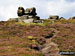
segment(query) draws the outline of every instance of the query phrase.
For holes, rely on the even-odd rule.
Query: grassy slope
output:
[[[0,56],[4,55],[11,56],[42,56],[42,54],[40,52],[33,49],[30,49],[29,47],[32,42],[32,41],[28,39],[28,36],[30,36],[38,38],[44,38],[50,34],[54,31],[57,30],[58,31],[60,32],[54,37],[53,37],[51,41],[57,43],[60,51],[75,51],[75,42],[74,44],[75,40],[75,20],[62,20],[60,21],[55,21],[55,24],[51,24],[47,22],[48,23],[40,24],[33,24],[35,23],[29,24],[22,23],[12,22],[0,22]],[[51,30],[54,29],[55,29],[55,30]]]

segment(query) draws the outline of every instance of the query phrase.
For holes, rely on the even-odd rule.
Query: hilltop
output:
[[[40,18],[38,15],[37,17],[36,8],[32,7],[34,8],[30,8],[24,9],[23,7],[19,7],[17,13],[18,14],[18,18],[11,18],[7,21],[0,21],[0,56],[66,56],[64,55],[62,55],[58,52],[63,51],[68,52],[72,51],[73,53],[75,50],[75,42],[74,44],[75,40],[75,17],[72,17],[68,19],[66,19],[62,17],[58,18],[60,17],[57,15],[51,16],[50,15],[48,19],[40,19]],[[67,56],[69,56],[69,55],[65,55]]]
[[[57,53],[60,51],[75,51],[75,42],[74,44],[75,40],[75,20],[62,20],[64,21],[60,20],[62,21],[58,20],[58,21],[56,20],[54,24],[48,23],[50,21],[43,23],[45,24],[39,23],[32,23],[16,22],[12,21],[0,22],[0,56],[6,56],[4,55],[9,56],[41,56],[45,55],[47,56],[52,54],[53,52],[54,54],[53,53],[54,56],[56,52]],[[48,47],[49,47],[49,49],[45,49]],[[35,45],[37,48],[34,48]],[[45,52],[41,51],[44,50],[45,50]],[[55,44],[50,44],[53,43]],[[32,49],[31,47],[32,45]],[[50,53],[48,53],[49,51]],[[58,53],[57,55],[59,55]],[[53,47],[50,47],[51,46]]]

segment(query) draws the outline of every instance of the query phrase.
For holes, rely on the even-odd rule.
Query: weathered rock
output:
[[[24,15],[19,18],[23,20],[24,19],[28,19],[30,17],[28,15]]]
[[[66,18],[60,17],[60,20],[64,20]]]
[[[26,15],[31,15],[36,16],[37,15],[36,10],[34,7],[32,8],[27,8],[25,12]]]
[[[19,7],[17,13],[19,17],[20,15],[20,19],[23,19],[21,20],[26,19],[32,19],[39,20],[41,18],[39,16],[35,16],[37,15],[36,10],[36,8],[35,7],[31,8],[27,8],[25,11],[23,7]]]
[[[39,46],[34,44],[30,46],[31,49],[40,50]]]
[[[23,16],[25,11],[23,7],[19,7],[17,12],[18,16]]]
[[[32,22],[36,23],[40,23],[40,20],[35,20]]]
[[[29,19],[34,18],[34,16],[29,15],[28,18]]]
[[[19,17],[18,18],[18,22],[22,22],[27,19],[28,19],[28,15],[24,15]]]
[[[29,23],[33,23],[33,20],[35,19],[27,19],[22,22]]]
[[[27,8],[26,10],[22,7],[20,6],[18,9],[17,13],[19,17],[16,19],[10,19],[11,21],[16,20],[18,22],[22,22],[29,23],[33,23],[33,20],[39,20],[41,18],[39,16],[35,16],[37,15],[36,10],[36,8],[35,7],[31,8]]]
[[[59,16],[51,16],[47,19],[52,19],[59,20]]]
[[[35,20],[32,22],[37,23],[44,23],[44,20],[40,20],[42,19],[38,20]]]
[[[24,16],[18,17],[18,22],[22,22],[29,23],[33,23],[34,18],[32,17],[34,16],[22,15]]]

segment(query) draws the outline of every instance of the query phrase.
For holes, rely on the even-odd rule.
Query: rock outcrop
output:
[[[39,16],[36,16],[38,14],[36,13],[36,8],[34,7],[33,8],[27,8],[26,10],[23,7],[19,7],[17,13],[18,14],[20,20],[18,20],[19,22],[26,22],[29,21],[30,18],[30,21],[32,21],[33,22],[33,20],[39,20],[40,18]],[[32,20],[32,19],[34,19]]]
[[[23,16],[25,11],[23,7],[18,7],[18,11],[17,12],[18,16]]]
[[[48,20],[49,19],[59,20],[59,16],[55,15],[57,16],[49,16]]]
[[[32,23],[42,23],[46,22],[47,23],[48,22],[52,24],[54,24],[55,19],[56,21],[59,20],[64,20],[66,19],[62,17],[58,18],[60,17],[58,15],[48,16],[50,17],[46,20],[47,19],[41,19],[39,18],[41,17],[37,16],[36,9],[35,7],[24,9],[24,8],[20,6],[20,8],[19,6],[17,12],[18,18],[11,18],[7,21],[14,21],[19,22]],[[75,15],[74,17],[68,18],[71,19],[75,19]]]
[[[14,21],[19,22],[32,23],[41,23],[43,21],[41,21],[39,16],[37,16],[36,9],[35,7],[31,8],[24,9],[24,8],[20,6],[20,8],[19,6],[17,12],[18,18],[11,18],[7,21]]]
[[[36,8],[34,7],[32,8],[27,8],[24,13],[26,14],[24,15],[29,15],[36,16],[37,15],[36,10]]]

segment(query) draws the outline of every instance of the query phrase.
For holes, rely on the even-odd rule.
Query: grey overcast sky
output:
[[[3,21],[10,19],[8,18],[13,18],[17,17],[17,10],[19,6],[23,6],[25,9],[28,8],[35,7],[37,11],[37,15],[41,17],[43,19],[47,18],[51,15],[59,15],[61,17],[68,18],[74,16],[75,16],[75,0],[0,0],[0,21],[5,20]]]

